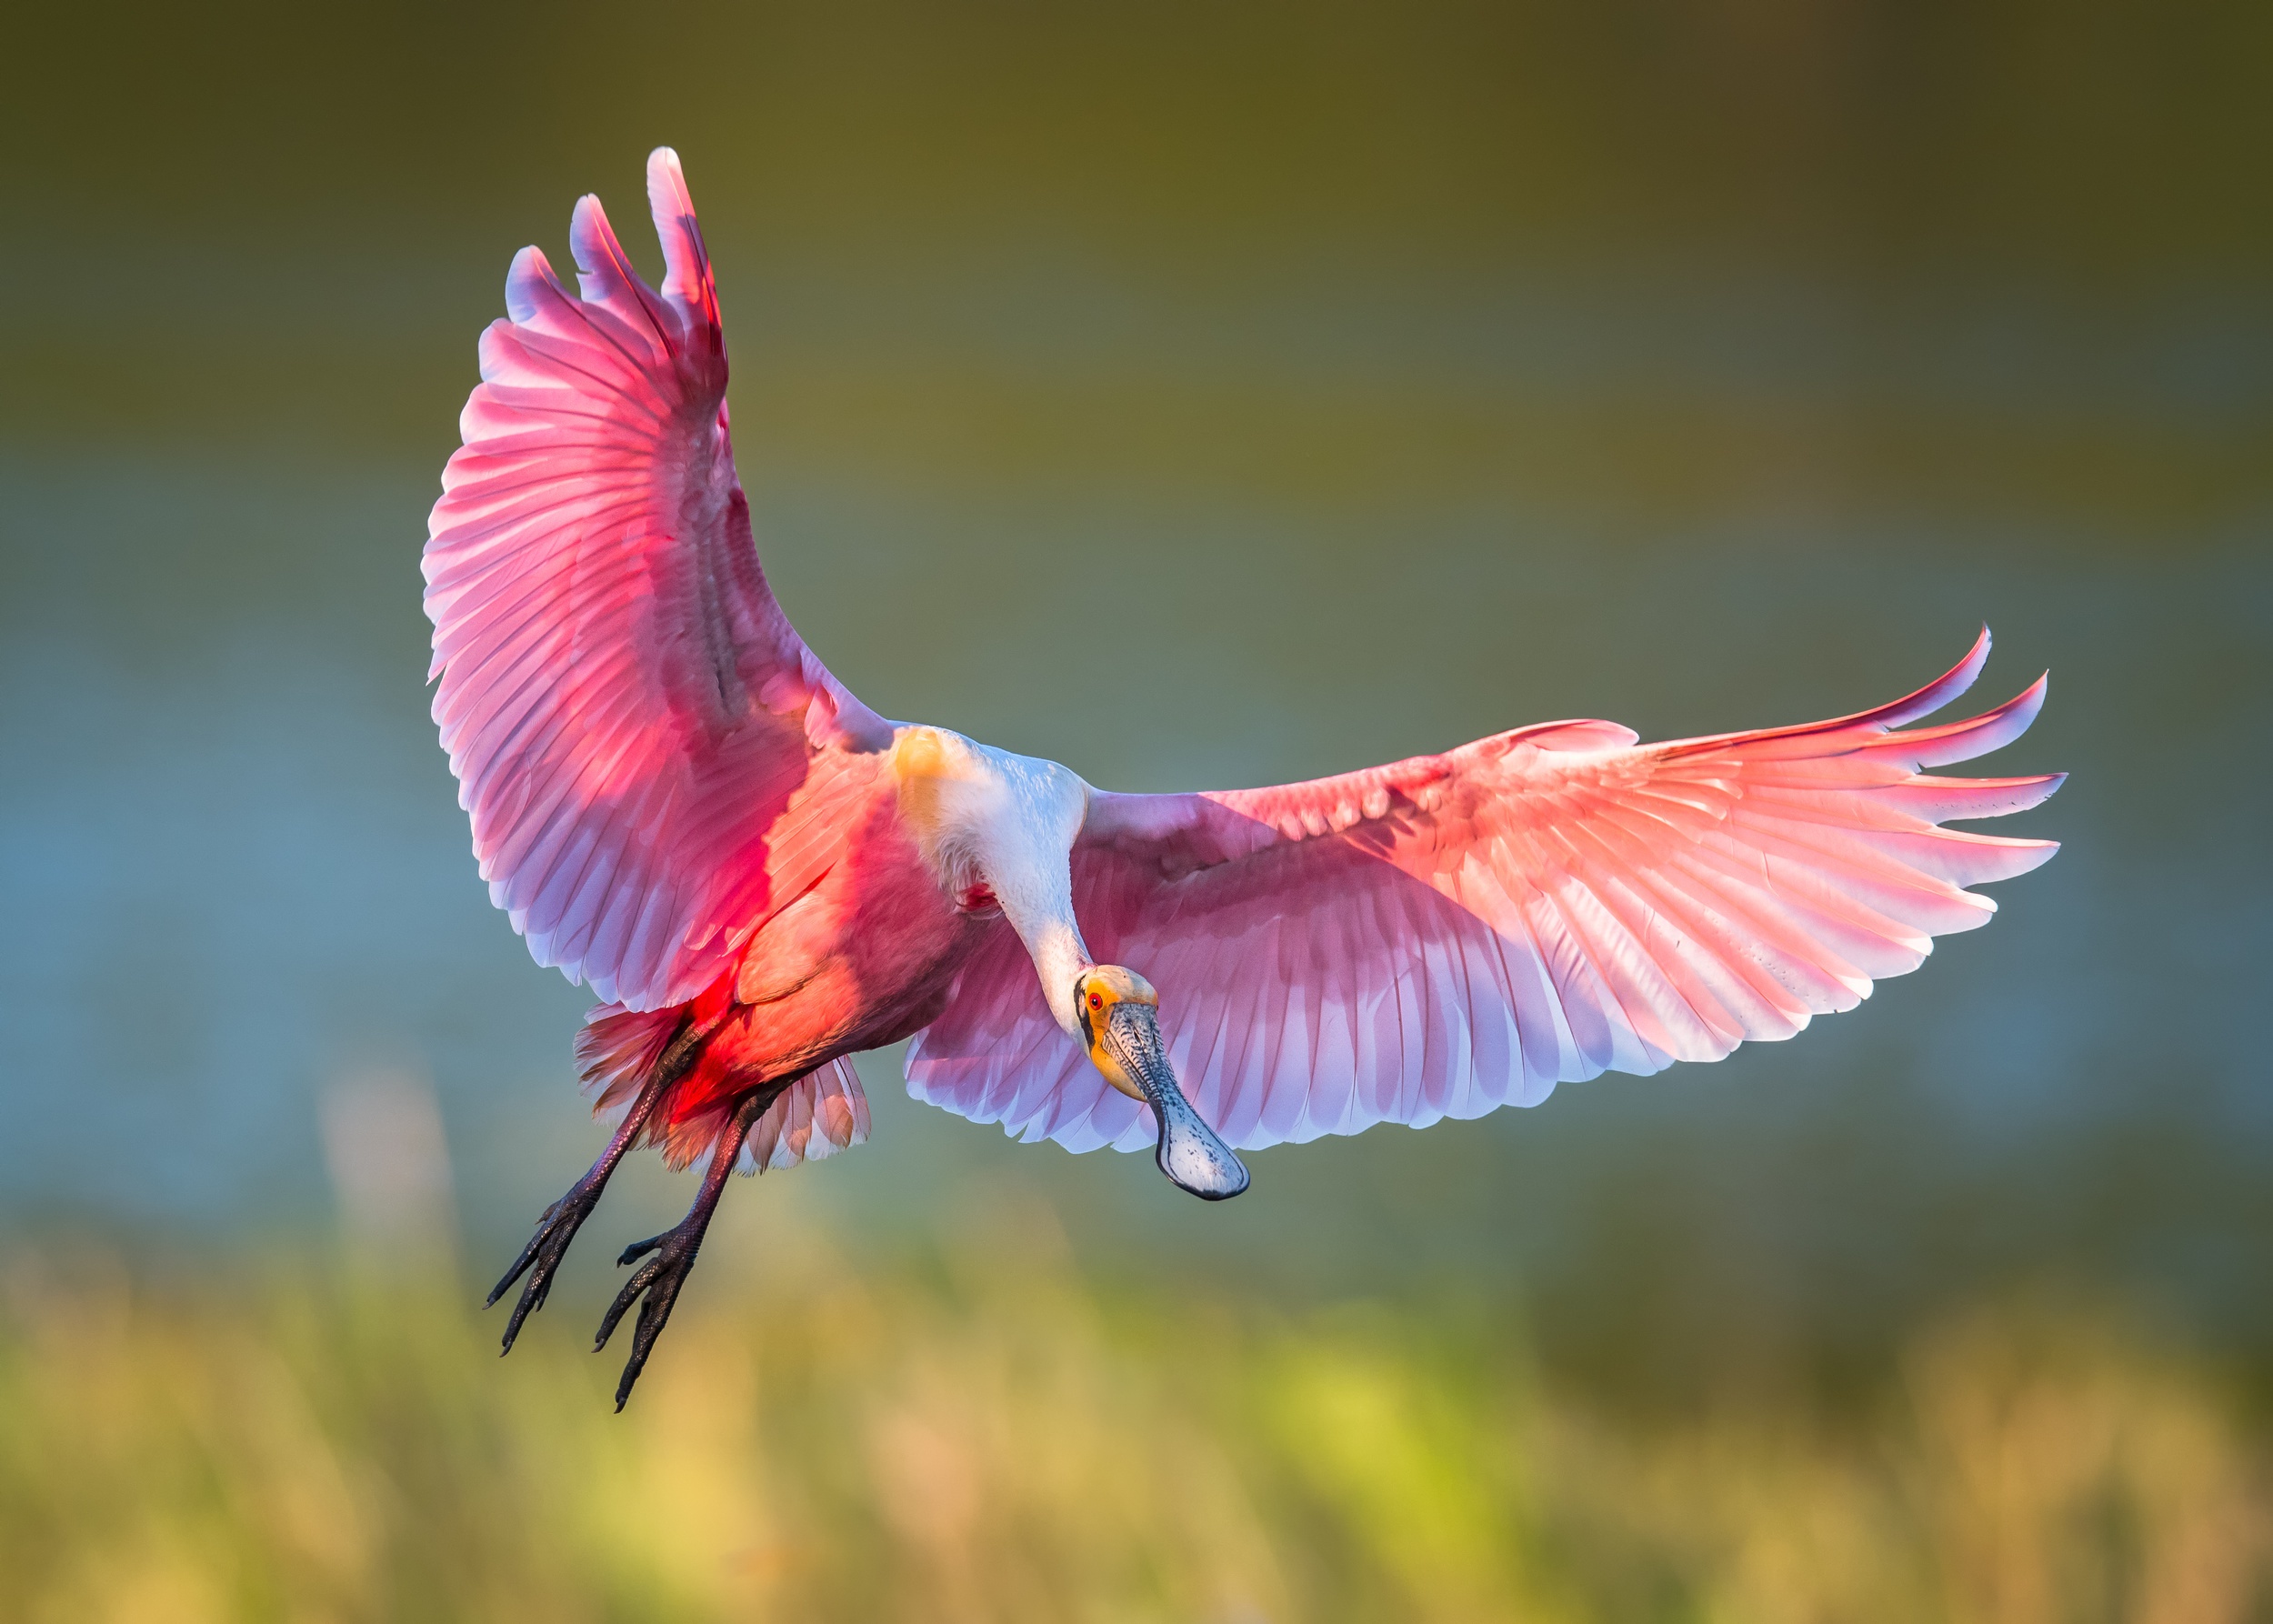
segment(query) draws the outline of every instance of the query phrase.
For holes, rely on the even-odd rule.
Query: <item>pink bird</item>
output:
[[[640,281],[592,195],[573,215],[577,293],[531,246],[515,258],[423,555],[439,724],[485,879],[536,958],[598,993],[576,1051],[615,1133],[596,1164],[553,1206],[488,1301],[527,1277],[503,1336],[508,1350],[624,1154],[649,1142],[677,1168],[708,1157],[700,1192],[683,1223],[622,1253],[639,1266],[601,1321],[596,1348],[640,1304],[619,1409],[673,1309],[729,1172],[817,1158],[865,1138],[867,1108],[847,1056],[906,1038],[911,1094],[1027,1140],[1154,1152],[1172,1182],[1208,1200],[1247,1188],[1237,1150],[1537,1104],[1560,1082],[1722,1058],[1742,1041],[1782,1039],[1920,964],[1936,936],[1984,925],[1995,904],[1964,887],[2034,869],[2057,846],[1938,827],[2036,807],[2062,777],[1953,779],[1922,770],[1991,752],[2028,728],[2046,682],[1970,720],[1913,727],[1967,689],[1988,657],[1988,631],[1951,672],[1899,701],[1827,722],[1646,745],[1616,723],[1572,720],[1518,728],[1436,754],[1286,787],[1173,795],[1102,792],[1065,767],[876,715],[827,671],[790,626],[762,574],[728,436],[726,357],[712,269],[676,155],[652,155],[647,189],[668,272],[659,291]]]

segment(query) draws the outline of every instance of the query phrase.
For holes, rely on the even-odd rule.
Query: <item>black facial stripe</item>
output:
[[[1075,1000],[1085,1045],[1094,1048],[1096,1041],[1083,985],[1084,977],[1077,977],[1075,991]]]

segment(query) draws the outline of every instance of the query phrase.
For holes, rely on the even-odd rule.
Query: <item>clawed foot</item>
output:
[[[535,1235],[486,1299],[485,1308],[494,1306],[525,1272],[528,1276],[502,1337],[502,1352],[509,1352],[527,1316],[543,1306],[558,1267],[580,1227],[596,1206],[606,1180],[586,1177],[545,1210]]]
[[[652,1253],[628,1280],[604,1317],[595,1340],[594,1352],[603,1349],[622,1318],[643,1295],[630,1354],[616,1392],[616,1410],[620,1413],[671,1313],[676,1298],[691,1270],[706,1226],[708,1212],[699,1210],[673,1229],[628,1246],[617,1259],[619,1268]]]
[[[618,1259],[621,1268],[646,1257],[606,1314],[596,1338],[595,1352],[604,1348],[620,1319],[644,1294],[631,1355],[616,1388],[616,1409],[621,1412],[669,1316],[752,1124],[794,1079],[789,1078],[754,1090],[741,1098],[714,1147],[699,1193],[686,1218],[671,1230],[627,1247]],[[545,1213],[535,1236],[488,1298],[491,1306],[526,1272],[529,1276],[505,1332],[504,1347],[508,1352],[526,1318],[544,1303],[556,1270],[578,1228],[596,1205],[609,1175],[643,1127],[661,1088],[684,1070],[683,1057],[694,1051],[673,1045],[593,1169]]]

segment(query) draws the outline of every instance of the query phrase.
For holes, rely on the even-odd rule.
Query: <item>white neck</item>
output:
[[[993,749],[941,728],[906,727],[900,730],[893,749],[893,768],[900,782],[901,809],[934,876],[951,895],[958,895],[976,879],[986,884],[1032,958],[1051,1015],[1069,1037],[1079,1033],[1074,982],[1091,964],[1071,903],[1069,852],[1086,813],[1088,786],[1061,764]]]

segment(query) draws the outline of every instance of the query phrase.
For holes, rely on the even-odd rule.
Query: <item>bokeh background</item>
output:
[[[2273,11],[2257,4],[1476,5],[295,6],[224,4],[26,12],[0,55],[0,1619],[2157,1619],[2273,1618],[2273,1078],[2266,1075],[2273,554]],[[663,141],[680,148],[720,272],[743,471],[775,586],[808,639],[866,700],[1136,788],[1264,783],[1371,763],[1549,717],[1608,716],[1655,737],[1820,717],[1914,687],[1995,627],[1988,702],[2053,669],[2044,719],[1987,770],[2076,774],[2019,831],[2067,842],[2052,867],[1998,888],[2007,913],[1846,1017],[1711,1068],[1567,1088],[1541,1109],[1261,1153],[1249,1198],[1219,1209],[1180,1198],[1142,1159],[1026,1148],[906,1100],[893,1053],[867,1058],[874,1139],[842,1159],[740,1187],[629,1414],[606,1414],[616,1360],[584,1353],[619,1243],[674,1221],[688,1182],[629,1168],[511,1362],[496,1363],[478,1293],[597,1145],[567,1059],[584,995],[535,967],[486,897],[427,717],[417,549],[507,260],[596,190],[650,271],[640,164]]]

